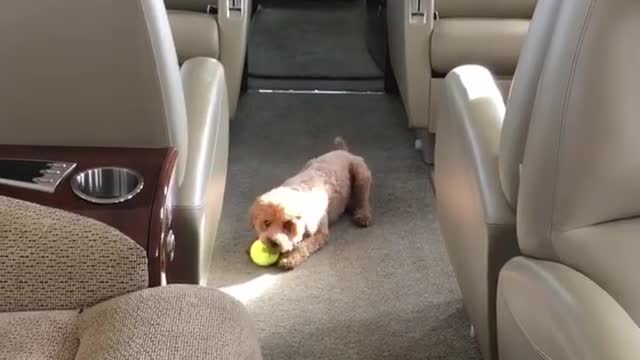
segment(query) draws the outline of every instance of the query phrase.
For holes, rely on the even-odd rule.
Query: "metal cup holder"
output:
[[[87,201],[99,204],[113,204],[123,202],[132,198],[140,192],[144,185],[143,177],[137,172],[130,169],[117,167],[100,167],[85,170],[75,175],[71,180],[71,187],[75,194],[81,198]]]

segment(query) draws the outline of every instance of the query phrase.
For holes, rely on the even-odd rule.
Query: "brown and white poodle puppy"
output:
[[[371,173],[363,158],[350,153],[343,139],[335,138],[335,145],[339,148],[309,161],[298,174],[286,180],[283,184],[260,196],[256,199],[250,211],[250,220],[261,241],[278,247],[282,254],[278,262],[279,267],[285,269],[293,269],[302,263],[311,255],[328,243],[329,225],[339,218],[346,210],[350,213],[355,224],[362,227],[368,227],[372,220],[369,198],[372,179]]]

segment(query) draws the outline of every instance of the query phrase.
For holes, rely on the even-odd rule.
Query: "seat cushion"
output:
[[[435,22],[431,42],[431,52],[432,70],[443,75],[460,65],[471,64],[483,65],[497,75],[513,75],[516,67],[520,51],[528,31],[529,20],[521,19],[440,19]]]
[[[530,18],[536,5],[537,0],[435,0],[435,9],[441,18],[448,17],[471,17],[502,18]]]
[[[119,297],[99,304],[86,310],[81,314],[78,324],[80,343],[75,360],[118,359],[149,359],[151,355],[161,354],[163,359],[178,359],[261,360],[261,354],[253,322],[244,306],[228,295],[216,289],[203,287],[183,285],[173,285],[143,290]]]
[[[78,315],[78,311],[62,311],[23,312],[7,313],[0,313],[0,357],[4,359],[25,360],[74,359],[79,343],[77,332],[76,322]]]
[[[219,58],[219,33],[218,24],[214,16],[210,14],[198,12],[179,10],[169,10],[168,14],[180,65],[190,58],[202,56],[217,59]]]
[[[168,9],[176,9],[196,11],[203,12],[207,12],[209,7],[218,8],[218,0],[165,0],[165,3]]]
[[[146,251],[139,245],[116,229],[95,220],[64,211],[6,197],[0,196],[0,274],[0,312],[63,310],[79,309],[130,292],[148,287],[148,265]]]
[[[0,313],[0,359],[23,360],[63,360],[158,359],[182,359],[261,360],[262,358],[254,323],[243,305],[228,295],[216,289],[189,285],[172,285],[141,290],[100,303],[81,312],[77,310]]]

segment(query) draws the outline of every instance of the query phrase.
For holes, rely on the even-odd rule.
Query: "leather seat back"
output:
[[[431,41],[431,59],[432,71],[436,74],[441,76],[446,74],[458,66],[469,64],[480,64],[490,69],[494,75],[509,77],[513,75],[519,56],[523,42],[526,36],[530,20],[524,19],[463,18],[441,18],[435,21]]]
[[[157,147],[174,146],[184,155],[187,148],[187,117],[183,92],[175,49],[164,5],[161,0],[137,0],[123,1],[95,0],[67,0],[63,6],[55,2],[37,2],[17,0],[4,0],[0,13],[0,41],[6,51],[0,58],[2,77],[0,88],[0,118],[4,123],[0,132],[0,144],[129,147]]]
[[[639,189],[640,165],[638,138],[640,131],[640,102],[638,96],[640,49],[638,45],[640,2],[633,0],[566,0],[558,3],[557,22],[537,89],[523,162],[518,205],[518,237],[523,255],[562,263],[585,275],[607,292],[640,324],[640,289],[637,278],[640,268],[640,193]]]
[[[548,50],[556,25],[559,2],[554,0],[539,0],[531,21],[528,35],[523,46],[506,105],[506,111],[500,139],[499,158],[499,171],[501,183],[505,196],[514,211],[516,208],[521,164],[533,106],[540,79],[541,72],[548,54]]]
[[[180,64],[191,58],[199,56],[220,59],[220,45],[219,26],[213,11],[217,6],[217,1],[213,0],[165,0]]]
[[[526,36],[530,19],[536,4],[536,0],[517,0],[513,1],[503,0],[436,0],[434,4],[436,14],[431,41],[431,63],[433,71],[444,75],[457,66],[468,64],[479,64],[489,68],[495,75],[509,76],[513,75],[523,42]]]

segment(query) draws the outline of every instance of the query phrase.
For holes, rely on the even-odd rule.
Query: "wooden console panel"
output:
[[[151,287],[160,285],[166,268],[161,259],[162,243],[168,230],[162,221],[169,188],[177,160],[177,153],[173,148],[153,149],[70,147],[28,146],[0,145],[0,158],[32,159],[73,162],[77,164],[76,168],[59,184],[54,194],[32,190],[0,185],[0,195],[6,196],[65,210],[95,219],[114,227],[137,242],[147,251],[149,263],[149,279]],[[79,198],[71,189],[70,180],[74,175],[83,170],[102,166],[115,166],[133,169],[144,177],[144,186],[140,192],[131,199],[121,203],[104,205],[92,203]]]

